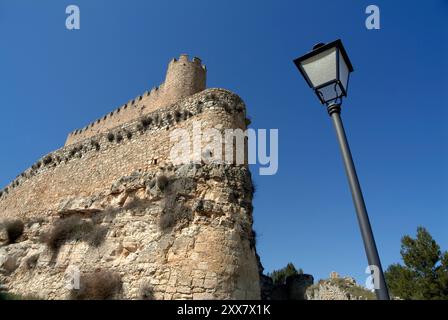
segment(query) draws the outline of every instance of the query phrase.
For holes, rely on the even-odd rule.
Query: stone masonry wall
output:
[[[34,211],[54,210],[58,200],[68,196],[75,195],[86,196],[110,186],[113,181],[136,170],[146,171],[154,170],[169,160],[170,151],[175,142],[170,142],[170,135],[173,130],[183,128],[187,129],[191,134],[193,121],[201,122],[204,129],[214,127],[224,130],[226,128],[238,128],[245,129],[245,107],[241,99],[236,95],[228,91],[220,89],[208,89],[202,92],[185,99],[176,104],[147,115],[153,121],[145,131],[140,128],[143,117],[115,128],[109,132],[101,134],[55,151],[43,157],[34,164],[3,190],[0,199],[0,211],[3,217],[26,217]],[[114,134],[114,141],[109,141],[109,133]],[[180,113],[180,119],[176,122],[176,112]],[[116,136],[121,136],[121,141],[117,142]],[[129,133],[133,134],[131,138],[126,137]]]
[[[258,299],[260,295],[258,268],[255,252],[252,228],[252,183],[247,166],[221,163],[186,163],[172,166],[169,156],[173,143],[170,139],[170,133],[177,128],[191,129],[194,122],[199,120],[204,129],[214,127],[222,131],[227,128],[245,129],[245,105],[237,95],[221,89],[208,89],[179,101],[163,109],[159,109],[100,134],[71,144],[44,157],[23,173],[3,191],[0,197],[0,219],[19,219],[26,222],[25,233],[13,244],[6,243],[4,231],[0,236],[3,245],[0,249],[0,280],[11,292],[36,295],[43,298],[62,299],[71,297],[65,279],[67,270],[75,266],[83,274],[101,270],[113,271],[120,276],[123,286],[116,298],[142,298],[142,292],[149,290],[155,299],[198,299],[209,298],[232,299]],[[55,253],[43,240],[58,220],[77,215],[107,231],[100,245],[93,246],[83,241],[67,241]],[[159,177],[164,177],[167,181],[165,186],[158,185]]]

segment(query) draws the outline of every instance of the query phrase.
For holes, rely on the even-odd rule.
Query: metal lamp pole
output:
[[[327,110],[334,124],[343,159],[354,203],[368,261],[370,270],[373,276],[376,294],[379,300],[390,300],[389,295],[379,257],[361,190],[354,164],[345,133],[340,115],[342,98],[347,96],[348,83],[350,73],[354,71],[353,67],[341,40],[339,39],[326,44],[322,43],[315,45],[311,51],[294,60],[294,63],[308,84],[314,91],[318,97],[321,103],[327,105]]]
[[[328,106],[327,110],[333,122],[343,159],[345,168],[351,191],[359,225],[364,244],[369,266],[375,266],[374,272],[375,290],[378,300],[388,300],[390,299],[378,253],[367,212],[361,189],[348,143],[342,121],[340,116],[341,108],[339,104],[335,103]]]

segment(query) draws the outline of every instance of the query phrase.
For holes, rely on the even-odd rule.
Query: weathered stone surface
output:
[[[140,295],[139,287],[149,282],[154,290],[154,298],[167,299],[257,299],[260,294],[257,259],[249,241],[252,219],[239,204],[221,202],[222,193],[227,191],[226,185],[232,182],[233,190],[249,201],[252,195],[243,187],[251,180],[247,167],[212,165],[172,167],[171,171],[161,170],[155,174],[139,173],[137,178],[148,182],[151,175],[164,174],[176,192],[187,195],[183,205],[191,210],[191,218],[177,220],[168,229],[161,229],[160,220],[164,210],[164,198],[169,196],[169,188],[157,198],[140,191],[146,188],[145,183],[138,185],[126,184],[127,179],[120,179],[121,183],[115,183],[116,191],[112,194],[100,191],[93,195],[63,202],[54,216],[49,216],[47,220],[29,223],[26,228],[24,240],[18,243],[0,247],[0,282],[5,284],[11,292],[33,295],[50,299],[64,299],[69,297],[65,274],[67,268],[75,266],[83,273],[99,270],[112,270],[120,274],[124,283],[121,298],[138,299]],[[93,221],[96,225],[106,228],[107,234],[100,246],[94,248],[84,241],[70,241],[62,245],[56,254],[44,243],[40,242],[40,236],[52,229],[55,222],[69,215],[80,215],[84,221]],[[210,214],[206,216],[194,209],[198,193],[209,194]],[[217,182],[212,197],[208,191],[211,179]],[[126,193],[131,201],[116,201]],[[194,176],[194,183],[184,183],[187,176]],[[215,171],[213,179],[207,174]],[[229,209],[222,208],[229,205]]]

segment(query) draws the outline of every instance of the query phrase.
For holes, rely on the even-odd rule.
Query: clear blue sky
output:
[[[292,60],[307,51],[316,43],[342,38],[355,69],[350,82],[349,95],[343,105],[343,116],[384,267],[400,260],[400,238],[405,234],[414,234],[418,225],[426,226],[443,249],[448,249],[448,228],[447,101],[448,77],[447,56],[448,2],[443,0],[415,1],[235,1],[112,1],[98,0],[46,1],[0,0],[0,138],[0,185],[4,186],[41,156],[62,146],[67,133],[88,123],[162,81],[168,61],[183,52],[201,57],[208,68],[208,86],[227,88],[239,94],[246,103],[255,128],[279,128],[279,174],[270,177],[254,175],[257,186],[254,215],[259,251],[265,268],[270,271],[291,261],[318,279],[326,277],[332,271],[354,276],[363,283],[366,260],[340,155],[330,118],[295,69]],[[78,4],[81,11],[81,31],[68,31],[65,27],[65,9],[68,4]],[[370,4],[379,5],[381,12],[381,29],[369,31],[365,27],[365,7]]]

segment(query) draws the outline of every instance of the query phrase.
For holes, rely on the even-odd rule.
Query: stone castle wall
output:
[[[174,59],[169,63],[164,83],[141,95],[121,106],[115,110],[94,121],[83,128],[75,130],[68,135],[65,145],[69,145],[82,140],[107,131],[141,116],[170,105],[184,98],[206,89],[206,69],[199,58],[194,58],[190,61],[187,55],[181,55],[179,59]]]
[[[170,134],[176,129],[186,128],[191,135],[194,121],[201,122],[203,129],[216,127],[222,130],[229,128],[236,128],[245,129],[245,107],[240,98],[226,90],[218,89],[209,89],[185,99],[167,108],[157,110],[145,116],[152,119],[152,123],[144,131],[140,129],[142,117],[117,127],[110,131],[65,147],[55,151],[43,157],[21,175],[7,187],[8,193],[4,192],[0,198],[0,211],[3,217],[13,216],[26,218],[29,213],[34,214],[31,210],[35,211],[54,210],[51,205],[56,206],[59,200],[72,195],[86,196],[110,186],[113,181],[134,171],[140,171],[153,170],[169,162],[170,151],[175,142],[170,142]],[[114,141],[109,141],[109,134],[114,135]],[[180,113],[180,120],[176,121],[176,113]],[[117,143],[117,136],[121,136],[121,141]],[[128,133],[132,135],[131,139],[127,137]],[[96,150],[96,142],[100,150]]]
[[[142,287],[149,287],[155,299],[195,299],[208,298],[231,299],[258,299],[260,295],[258,268],[252,232],[252,185],[247,165],[194,163],[190,162],[173,166],[169,156],[173,143],[169,137],[174,129],[184,128],[191,132],[193,123],[199,121],[204,129],[214,127],[222,131],[228,128],[245,129],[245,106],[241,99],[231,92],[220,89],[199,90],[201,86],[185,91],[172,96],[175,101],[163,109],[154,104],[140,117],[124,123],[124,118],[106,132],[106,125],[95,135],[91,132],[67,142],[66,146],[44,157],[13,181],[0,196],[0,219],[20,219],[27,223],[24,234],[16,243],[0,246],[0,282],[5,284],[11,292],[36,295],[44,298],[57,299],[69,298],[70,292],[66,287],[65,274],[69,268],[75,266],[83,273],[110,269],[120,275],[123,283],[119,298],[141,298]],[[42,239],[54,226],[55,222],[72,215],[78,215],[87,221],[93,221],[108,231],[101,245],[93,247],[82,241],[69,241],[63,244],[57,253],[51,251]],[[168,186],[165,190],[155,183],[160,175],[169,178]],[[169,223],[161,223],[172,213],[180,214],[179,219]],[[165,83],[164,89],[168,92],[177,86],[174,79]],[[201,92],[181,98],[191,90]],[[30,258],[36,262],[30,267]]]

